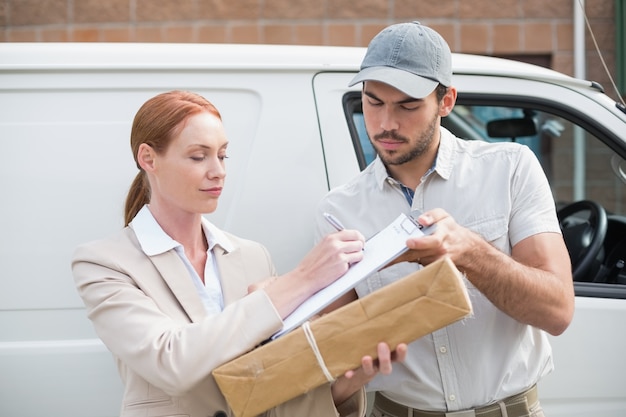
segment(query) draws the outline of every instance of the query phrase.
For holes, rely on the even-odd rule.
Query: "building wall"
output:
[[[537,62],[574,76],[573,29],[573,7],[578,0],[361,0],[246,0],[0,0],[0,41],[9,42],[35,41],[40,42],[191,42],[347,45],[365,46],[378,31],[391,23],[418,20],[438,30],[449,43],[453,51],[502,56]],[[615,0],[585,0],[586,13],[605,61],[614,79],[615,69]],[[600,82],[609,91],[610,78],[606,75],[588,30],[586,30],[587,78]]]

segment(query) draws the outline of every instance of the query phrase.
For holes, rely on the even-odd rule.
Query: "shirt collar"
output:
[[[148,205],[144,205],[135,217],[130,224],[136,235],[142,249],[147,256],[154,256],[182,246],[181,244],[173,239],[165,233],[150,211]],[[217,244],[227,252],[234,250],[235,246],[225,233],[212,224],[206,218],[202,217],[202,226],[209,245],[209,250],[212,250]]]
[[[440,126],[440,142],[434,166],[429,170],[427,174],[433,170],[439,174],[442,178],[447,180],[450,177],[453,165],[454,146],[453,135],[446,129]],[[388,174],[386,167],[378,155],[372,163],[372,167],[376,181],[381,190],[385,182],[389,181],[398,182]]]
[[[445,180],[449,179],[454,165],[455,145],[454,136],[450,131],[443,127],[440,127],[440,142],[436,162],[435,170]]]

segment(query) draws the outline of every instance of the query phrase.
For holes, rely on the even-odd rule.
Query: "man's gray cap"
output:
[[[369,45],[365,56],[362,62],[360,71],[348,85],[352,86],[362,81],[379,81],[392,86],[413,98],[423,98],[432,92],[439,83],[445,86],[450,86],[452,77],[451,60],[451,51],[445,40],[435,30],[416,22],[395,24],[384,29],[373,38]]]

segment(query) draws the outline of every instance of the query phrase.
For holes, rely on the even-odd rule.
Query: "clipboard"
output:
[[[271,336],[270,340],[274,340],[298,327],[343,295],[352,289],[361,281],[373,273],[377,271],[408,250],[406,246],[406,240],[410,237],[419,237],[430,234],[434,231],[435,226],[423,227],[412,217],[402,213],[390,224],[365,242],[363,259],[359,262],[350,266],[347,272],[338,279],[309,298],[283,320],[283,328]]]

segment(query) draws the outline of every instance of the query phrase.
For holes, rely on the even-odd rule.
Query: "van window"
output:
[[[563,111],[558,112],[536,103],[521,102],[516,104],[508,96],[505,101],[496,97],[469,98],[459,95],[455,108],[449,116],[442,119],[442,125],[459,137],[469,140],[481,140],[490,142],[511,141],[527,145],[537,156],[550,183],[556,203],[560,206],[582,199],[598,201],[611,214],[626,215],[626,189],[620,175],[616,175],[615,170],[624,168],[618,166],[621,159],[599,138],[578,124],[576,116]],[[376,157],[366,132],[362,111],[360,93],[350,91],[344,98],[344,105],[361,171]],[[613,165],[616,169],[607,169]],[[579,154],[574,150],[581,149]]]

